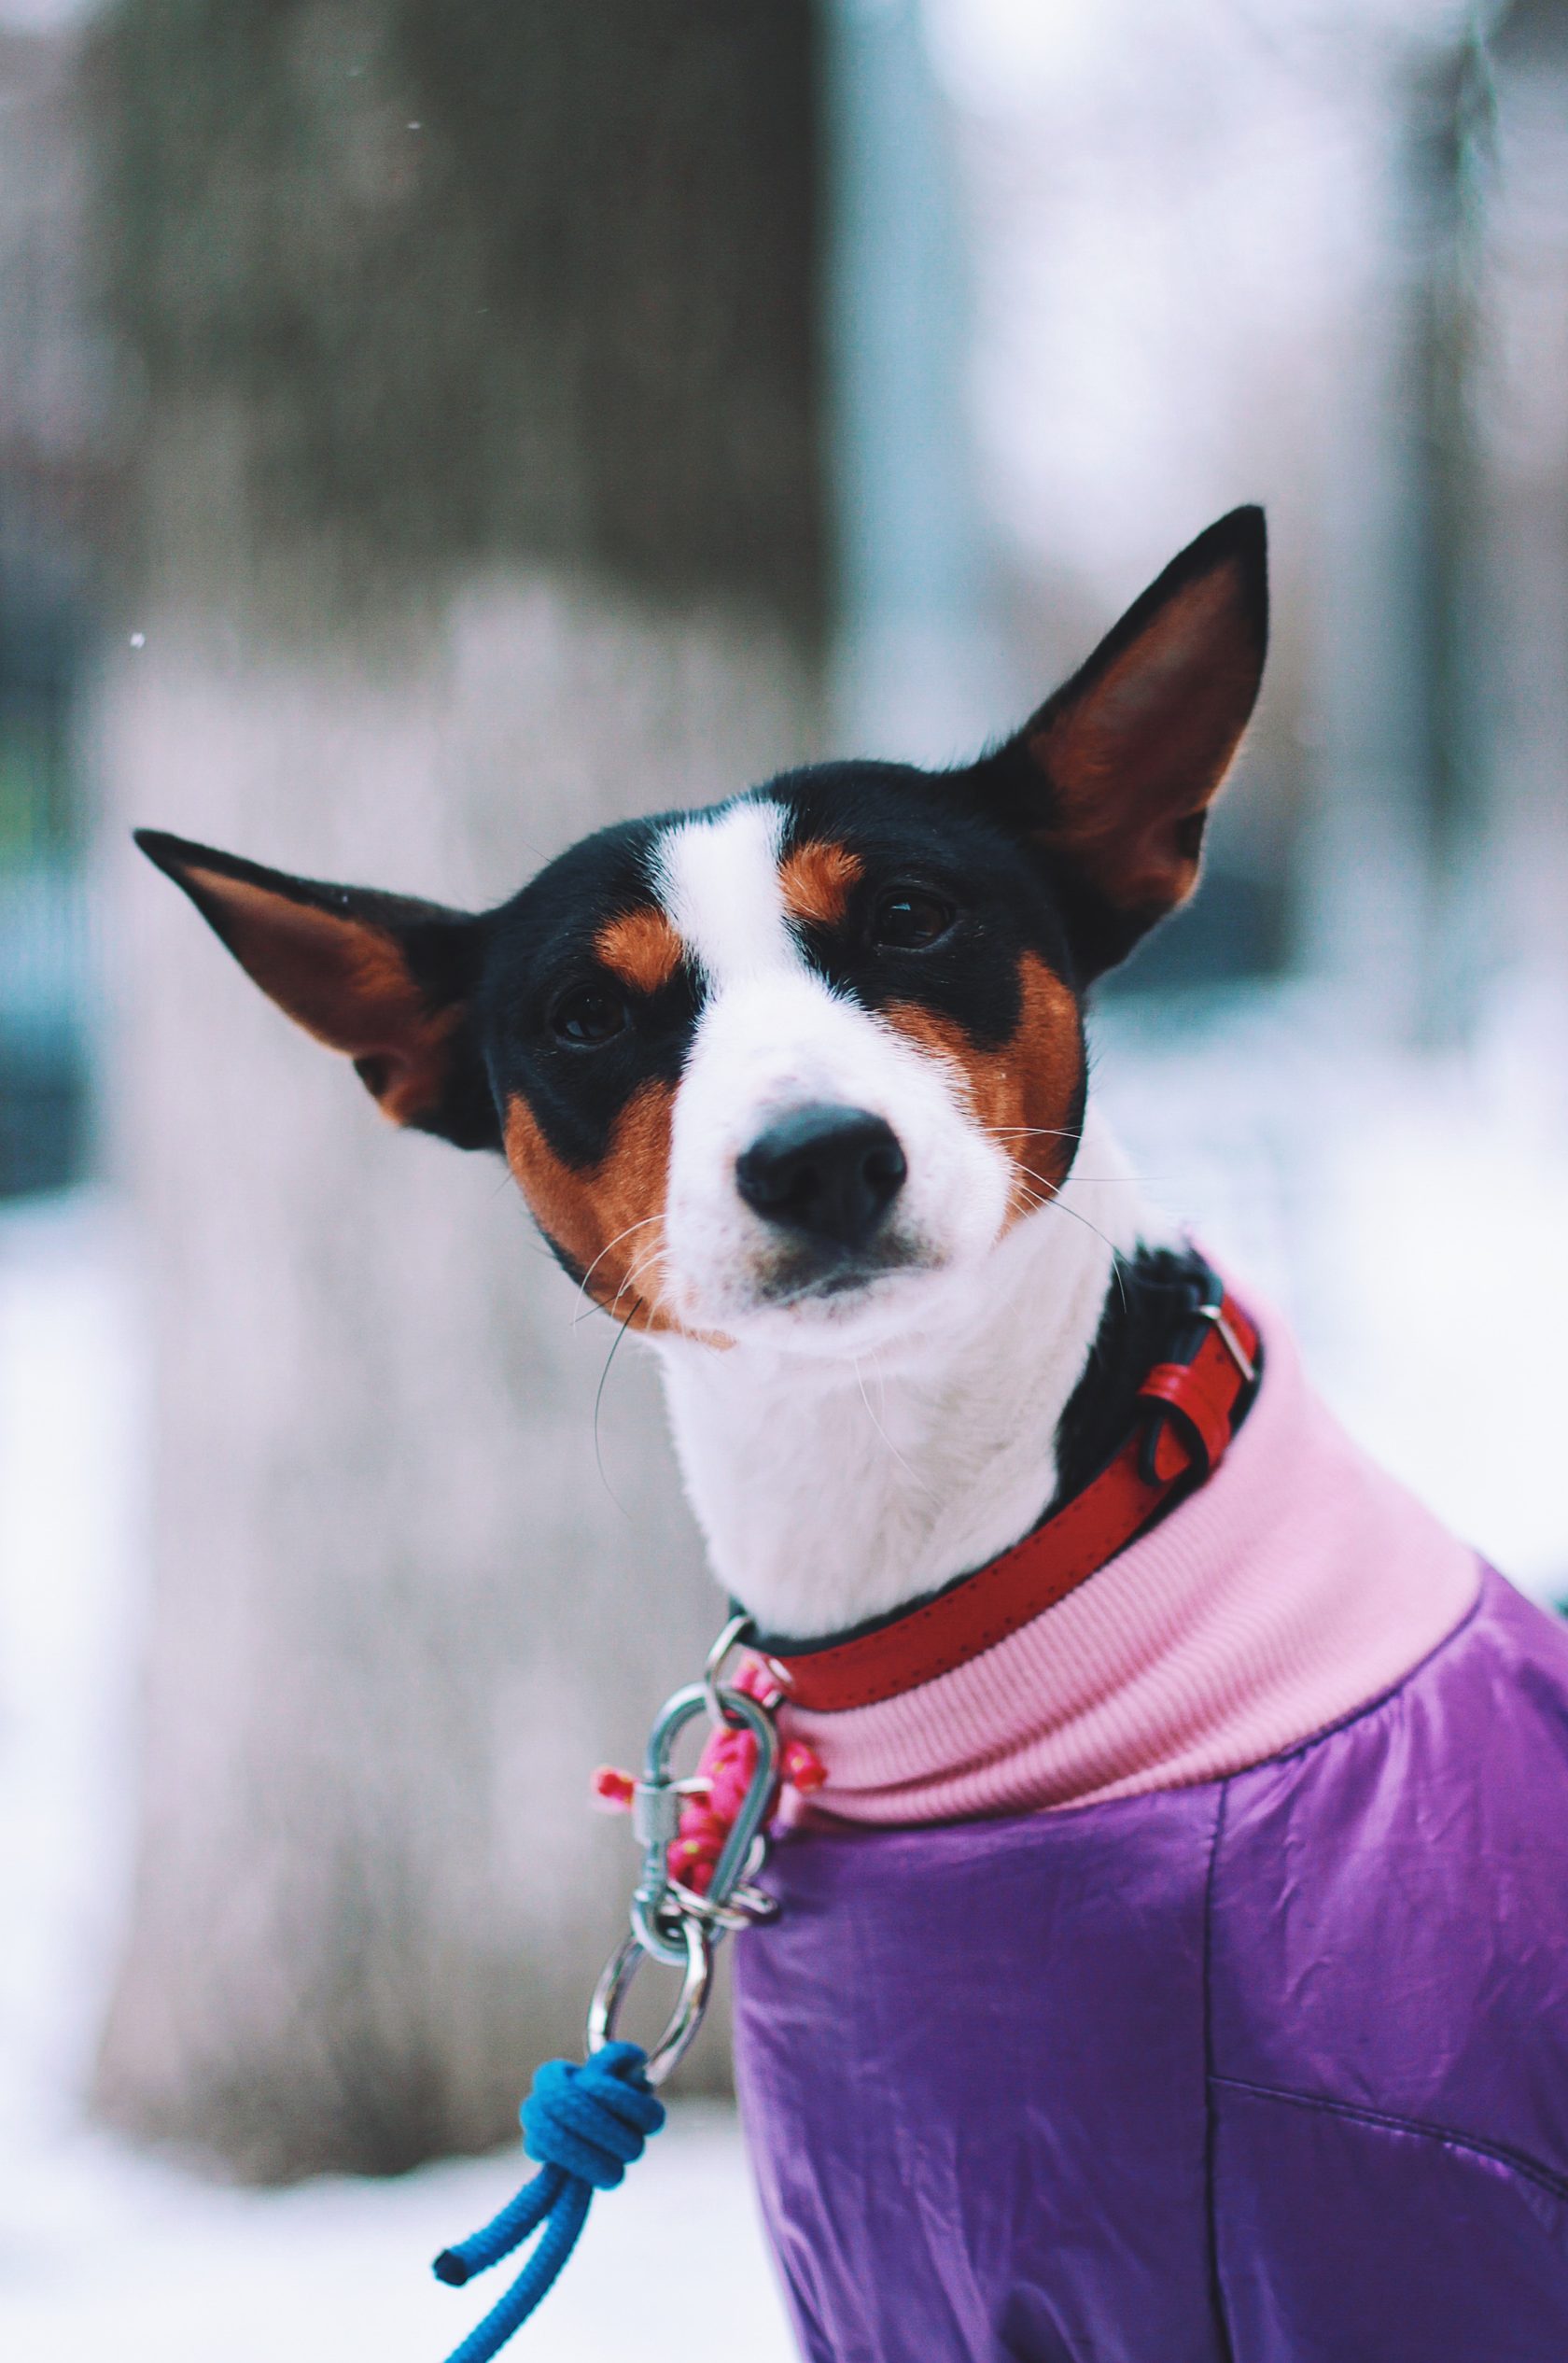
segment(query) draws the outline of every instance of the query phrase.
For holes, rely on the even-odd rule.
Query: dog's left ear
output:
[[[294,1021],[326,1046],[346,1054],[384,1113],[399,1124],[429,1132],[466,1148],[499,1148],[500,1132],[476,1034],[472,1006],[486,939],[485,920],[413,898],[302,879],[160,831],[136,830],[137,846],[183,890],[247,974]]]
[[[1184,901],[1196,884],[1208,808],[1222,783],[1258,695],[1267,639],[1267,543],[1263,511],[1249,505],[1226,514],[1182,552],[1119,622],[1078,673],[1042,707],[1013,740],[977,767],[981,785],[1001,793],[1009,817],[1051,858],[1065,889],[1071,928],[1085,981],[1121,960],[1148,928]]]

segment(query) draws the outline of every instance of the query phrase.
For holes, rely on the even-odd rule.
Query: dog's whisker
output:
[[[1044,1201],[1044,1204],[1068,1215],[1089,1231],[1106,1245],[1112,1256],[1112,1276],[1115,1282],[1125,1305],[1127,1299],[1126,1281],[1121,1269],[1121,1257],[1113,1243],[1103,1231],[1077,1210],[1058,1198]]]
[[[643,1295],[638,1286],[644,1274],[663,1263],[663,1250],[660,1246],[629,1270],[621,1286],[606,1309],[613,1313],[623,1297],[630,1291],[639,1304],[645,1305],[650,1312],[657,1312],[665,1308],[665,1292],[662,1284],[655,1286],[650,1295]],[[629,1321],[635,1315],[618,1316]]]
[[[1115,1245],[1097,1224],[1062,1198],[1059,1188],[1027,1167],[1019,1170],[1047,1194],[1038,1197],[1019,1187],[1019,1194],[1038,1211],[1051,1208],[1068,1215],[1090,1231],[1105,1245],[1112,1254],[1112,1273],[1125,1304],[1127,1300],[1126,1281],[1121,1269],[1121,1255]]]
[[[644,1274],[662,1260],[662,1246],[632,1266],[624,1275],[613,1296],[607,1300],[597,1300],[572,1322],[573,1329],[595,1313],[604,1315],[616,1324],[618,1336],[634,1322],[639,1307],[654,1315],[668,1308],[662,1284],[644,1295],[637,1287]],[[628,1311],[620,1313],[617,1309],[629,1292],[635,1301]]]
[[[608,1255],[634,1233],[662,1220],[662,1213],[657,1213],[629,1225],[604,1245],[585,1271],[579,1285],[578,1296],[579,1303],[587,1290],[594,1273]],[[588,1316],[586,1312],[575,1315],[573,1326],[580,1320]],[[601,1309],[596,1299],[590,1310]]]
[[[627,1331],[627,1325],[623,1323],[618,1326],[600,1375],[595,1394],[593,1416],[593,1437],[597,1472],[606,1493],[622,1515],[631,1524],[631,1515],[609,1483],[602,1456],[600,1428],[600,1414],[607,1384],[611,1367]]]
[[[1023,1136],[1064,1139],[1081,1142],[1083,1137],[1082,1130],[1075,1128],[1010,1127],[984,1125],[977,1128],[987,1133],[1000,1136]]]
[[[931,1489],[919,1473],[892,1442],[881,1421],[872,1408],[859,1357],[852,1357],[851,1361],[862,1404],[873,1428],[889,1455],[922,1491],[930,1495]]]

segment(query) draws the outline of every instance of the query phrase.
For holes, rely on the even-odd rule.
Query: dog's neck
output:
[[[739,1343],[721,1353],[681,1340],[658,1342],[674,1433],[685,1480],[720,1582],[772,1634],[805,1638],[837,1632],[904,1605],[992,1557],[1029,1529],[1057,1489],[1059,1468],[1072,1442],[1061,1426],[1100,1330],[1118,1261],[1166,1234],[1144,1212],[1127,1163],[1092,1107],[1073,1168],[1057,1199],[1015,1226],[966,1287],[935,1307],[917,1337],[839,1362]]]

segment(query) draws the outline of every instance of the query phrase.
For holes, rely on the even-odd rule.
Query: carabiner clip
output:
[[[772,1716],[755,1698],[728,1685],[711,1685],[706,1680],[679,1690],[665,1705],[649,1737],[643,1778],[634,1787],[632,1805],[635,1832],[644,1850],[642,1874],[631,1902],[632,1928],[646,1950],[671,1967],[681,1967],[685,1958],[683,1941],[664,1932],[670,1904],[684,1909],[673,1896],[667,1851],[678,1832],[680,1807],[679,1785],[670,1773],[670,1759],[676,1740],[690,1721],[709,1708],[711,1694],[726,1722],[749,1728],[756,1744],[757,1759],[745,1797],[720,1854],[706,1899],[715,1912],[724,1906],[752,1866],[750,1859],[777,1784],[778,1740]]]
[[[648,2077],[654,2085],[669,2074],[696,2034],[708,1999],[713,1949],[728,1932],[771,1914],[771,1901],[749,1885],[765,1853],[764,1823],[777,1787],[780,1744],[772,1713],[757,1698],[721,1681],[725,1661],[749,1629],[749,1620],[737,1616],[723,1629],[709,1654],[702,1680],[675,1693],[664,1705],[649,1736],[642,1778],[634,1784],[631,1802],[635,1835],[643,1850],[642,1871],[630,1903],[630,1930],[601,1975],[587,2015],[587,2048],[590,2056],[612,2039],[618,2012],[644,1957],[681,1973],[680,1991],[665,2032],[649,2054]],[[671,1877],[668,1852],[679,1833],[683,1784],[670,1769],[675,1745],[687,1724],[706,1711],[715,1722],[750,1732],[757,1754],[744,1799],[725,1838],[706,1893],[698,1896]]]

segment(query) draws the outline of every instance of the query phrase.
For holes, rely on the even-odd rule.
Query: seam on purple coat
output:
[[[1560,2200],[1568,2200],[1568,2180],[1519,2150],[1451,2128],[1319,2094],[1223,2075],[1210,2075],[1210,2085],[1407,2133],[1499,2163],[1533,2182]]]
[[[1214,1898],[1229,1783],[1221,1781],[1211,1841],[1204,1892],[1201,1966],[1205,2090],[1204,2171],[1206,2231],[1209,2252],[1209,2278],[1216,2328],[1222,2348],[1223,2363],[1236,2363],[1236,2351],[1220,2264],[1218,2212],[1215,2162],[1217,2131],[1214,2092],[1219,2080],[1215,2071],[1211,1996]]]

